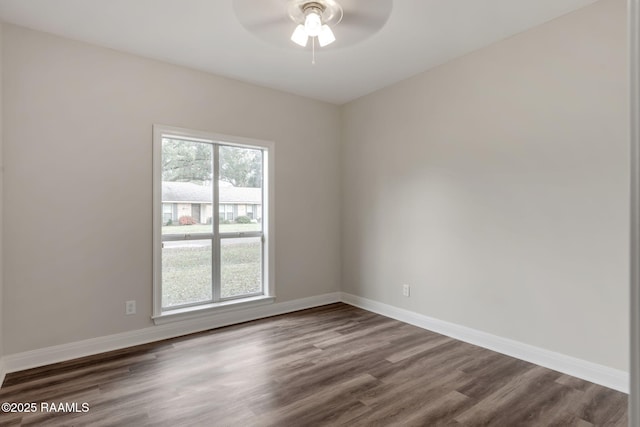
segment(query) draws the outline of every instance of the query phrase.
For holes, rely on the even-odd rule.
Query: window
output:
[[[215,310],[232,305],[270,302],[273,298],[273,243],[270,232],[273,216],[269,214],[269,195],[273,193],[272,186],[273,143],[209,134],[154,125],[154,320],[186,317],[195,311]]]
[[[235,217],[234,214],[234,206],[232,205],[221,204],[219,207],[220,219],[223,222],[233,221]]]
[[[164,203],[162,204],[163,214],[163,224],[167,225],[168,224],[172,223],[173,219],[173,205],[169,203]]]

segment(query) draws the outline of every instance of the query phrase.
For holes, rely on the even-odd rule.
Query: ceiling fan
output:
[[[390,15],[392,7],[392,0],[234,0],[233,5],[235,13],[240,23],[250,32],[261,39],[282,47],[295,48],[306,47],[310,44],[315,58],[316,43],[322,48],[328,47],[337,48],[348,46],[359,42],[374,34],[382,28]]]
[[[302,47],[305,47],[310,39],[314,42],[316,37],[320,46],[324,47],[332,43],[336,40],[335,36],[331,28],[339,23],[343,17],[343,11],[340,5],[334,0],[290,0],[288,8],[288,12],[289,16],[293,22],[298,24],[292,34],[291,40]]]

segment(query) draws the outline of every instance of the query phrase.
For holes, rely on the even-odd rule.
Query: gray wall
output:
[[[3,123],[2,104],[3,72],[3,57],[2,53],[3,39],[3,25],[0,23],[0,358],[3,354],[4,344],[3,318],[4,314],[3,296],[4,292],[3,277],[4,277],[3,258],[3,233],[2,229],[3,217],[3,187],[4,175],[3,142]],[[0,371],[2,368],[2,364],[0,360]]]
[[[348,104],[342,108],[9,25],[3,25],[3,127],[5,172],[3,180],[4,301],[2,305],[4,355],[142,328],[151,325],[151,129],[153,123],[276,141],[276,279],[279,302],[340,290],[381,302],[626,371],[628,363],[628,128],[625,0],[601,0],[593,5]],[[124,316],[124,300],[138,300],[138,315]],[[401,297],[402,282],[412,285],[411,298]]]
[[[154,123],[276,141],[276,291],[278,302],[339,291],[340,270],[339,211],[339,107],[178,67],[5,24],[4,47],[5,191],[4,195],[5,269],[5,355],[151,326],[152,240],[151,166],[152,127]],[[125,300],[132,299],[138,301],[138,315],[124,316]]]
[[[585,8],[350,103],[343,109],[343,280],[343,291],[617,369],[628,370],[628,326],[629,142],[626,13],[625,0],[603,0]],[[411,284],[411,298],[402,297],[401,284]]]

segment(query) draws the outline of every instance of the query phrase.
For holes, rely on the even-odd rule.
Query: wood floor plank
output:
[[[454,390],[432,401],[427,402],[411,415],[403,419],[402,422],[405,426],[409,427],[413,426],[418,427],[435,425],[443,420],[454,420],[456,415],[474,403],[472,399]]]
[[[0,393],[0,402],[68,403],[89,404],[89,411],[64,412],[0,413],[0,426],[257,426],[364,426],[516,426],[625,426],[628,419],[625,394],[344,304],[339,303],[84,358],[7,375]]]

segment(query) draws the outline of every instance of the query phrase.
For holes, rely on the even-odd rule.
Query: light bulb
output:
[[[322,25],[320,32],[318,35],[318,41],[320,46],[323,47],[328,45],[334,42],[336,39],[331,29],[328,25],[324,24],[326,25]]]
[[[312,37],[316,37],[320,33],[322,25],[320,15],[315,11],[311,11],[306,15],[304,27],[308,36]]]
[[[303,47],[307,46],[308,38],[307,33],[304,26],[302,25],[298,25],[294,31],[291,37],[291,40],[295,43]]]

